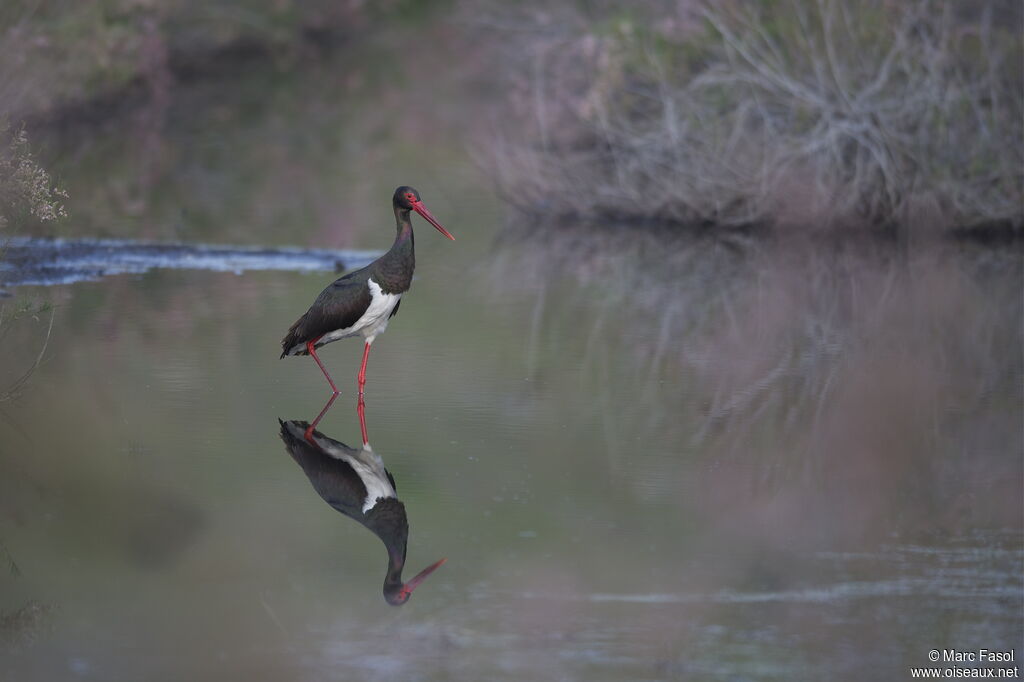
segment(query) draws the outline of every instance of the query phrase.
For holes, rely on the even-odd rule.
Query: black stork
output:
[[[380,538],[388,552],[388,563],[383,588],[384,599],[392,606],[404,605],[415,589],[446,560],[442,559],[429,566],[407,582],[401,581],[405,563],[409,528],[404,504],[397,498],[394,479],[384,466],[381,457],[365,442],[361,449],[352,448],[323,434],[304,421],[280,421],[280,434],[288,452],[303,470],[316,491],[331,507],[364,526]]]
[[[361,367],[357,378],[359,395],[363,394],[367,361],[371,345],[376,337],[385,330],[391,317],[397,313],[402,296],[410,287],[415,265],[414,240],[410,212],[415,211],[449,239],[455,239],[424,206],[416,189],[402,185],[395,190],[392,202],[397,225],[397,235],[390,250],[369,265],[340,277],[320,293],[309,309],[291,326],[282,342],[282,357],[294,355],[311,355],[325,376],[334,394],[339,392],[316,352],[317,348],[342,338],[361,335],[365,343]]]

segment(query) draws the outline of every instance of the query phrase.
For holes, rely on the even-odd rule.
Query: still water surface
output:
[[[0,678],[16,680],[693,679],[729,680],[902,679],[935,648],[1022,650],[1020,255],[972,247],[826,244],[800,246],[670,237],[623,230],[503,230],[502,209],[466,153],[458,111],[411,116],[406,93],[349,76],[354,92],[322,87],[334,73],[361,73],[344,52],[327,63],[183,89],[155,124],[56,134],[49,148],[77,206],[75,233],[310,247],[388,248],[394,233],[388,200],[396,184],[411,183],[458,241],[449,242],[418,222],[418,268],[412,291],[370,356],[366,402],[368,437],[393,477],[409,523],[407,578],[442,556],[448,559],[400,609],[381,597],[387,554],[375,535],[327,506],[282,443],[280,420],[312,420],[328,399],[327,385],[309,358],[277,358],[283,332],[333,276],[327,273],[160,270],[65,286],[19,288],[16,296],[55,303],[45,359],[0,423]],[[342,340],[321,353],[343,393],[318,426],[326,437],[359,447],[354,389],[361,344]],[[44,341],[50,312],[13,326],[5,341],[5,377],[30,366]],[[453,79],[432,84],[458,106],[472,100]]]

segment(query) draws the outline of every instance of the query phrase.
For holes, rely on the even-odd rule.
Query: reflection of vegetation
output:
[[[18,577],[22,574],[18,566],[9,550],[3,542],[0,542],[0,554],[2,554],[4,560],[8,565],[9,574],[13,577]]]
[[[907,530],[968,528],[973,523],[1005,524],[1018,496],[1007,483],[1019,477],[1022,331],[1021,270],[1017,255],[978,248],[976,252],[934,248],[902,253],[887,243],[768,244],[695,239],[592,228],[562,231],[516,258],[502,258],[493,272],[497,286],[535,289],[538,303],[526,355],[541,358],[538,377],[558,371],[542,358],[580,357],[579,391],[594,396],[612,466],[648,476],[643,483],[671,494],[686,482],[685,463],[721,468],[707,483],[729,499],[753,488],[816,508],[815,495],[847,500],[833,514],[853,533],[879,531],[899,516]],[[638,451],[633,444],[661,439],[672,454]],[[628,453],[628,462],[615,463],[617,453]],[[587,329],[578,329],[578,320],[592,320]],[[986,493],[999,480],[1000,494]]]
[[[30,151],[27,135],[23,129],[12,129],[9,123],[0,114],[0,229],[12,220],[20,224],[30,220],[44,222],[53,221],[67,216],[62,200],[67,198],[66,192],[54,185],[47,171],[36,162]]]
[[[1018,2],[768,2],[711,3],[652,0],[630,6],[595,3],[587,17],[536,3],[532,15],[504,17],[518,46],[505,59],[516,98],[507,112],[529,121],[521,131],[506,113],[510,140],[494,149],[492,171],[508,199],[533,212],[605,219],[653,219],[695,225],[801,224],[878,225],[919,221],[935,226],[1024,223],[1021,11]]]
[[[10,651],[16,651],[30,646],[36,642],[40,636],[52,629],[53,607],[33,600],[13,611],[0,613],[0,647]]]
[[[42,361],[49,342],[54,320],[54,314],[51,306],[45,303],[41,304],[23,303],[10,313],[6,307],[0,306],[0,342],[4,339],[10,332],[15,323],[23,319],[30,319],[38,323],[46,312],[51,312],[45,335],[37,355],[32,363],[16,377],[8,380],[5,386],[0,389],[0,403],[15,400],[21,396],[29,380]]]

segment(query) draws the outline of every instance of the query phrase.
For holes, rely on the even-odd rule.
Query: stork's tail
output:
[[[304,340],[299,332],[301,326],[305,319],[305,314],[290,327],[287,334],[282,340],[282,352],[280,358],[297,355],[308,355]]]

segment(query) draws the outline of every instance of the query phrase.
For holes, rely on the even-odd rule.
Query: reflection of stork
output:
[[[424,206],[417,191],[409,186],[398,187],[393,196],[393,207],[397,224],[397,236],[390,250],[371,264],[337,279],[320,294],[308,310],[292,325],[282,343],[282,358],[291,355],[311,355],[321,369],[335,394],[339,391],[316,353],[316,349],[337,339],[361,335],[365,341],[362,363],[357,379],[359,395],[363,394],[367,361],[371,345],[377,335],[385,330],[391,317],[397,312],[402,296],[410,287],[415,265],[414,240],[409,211],[415,211],[449,239],[455,239]]]
[[[281,437],[290,455],[302,468],[317,492],[331,507],[366,527],[381,539],[388,551],[388,565],[382,592],[388,603],[396,606],[404,604],[412,593],[445,559],[433,564],[403,584],[402,575],[405,564],[408,534],[408,522],[404,505],[397,497],[394,479],[384,466],[382,460],[365,441],[362,449],[352,448],[321,433],[305,421],[281,421]],[[332,399],[318,417],[317,422],[331,405]],[[360,421],[364,422],[361,410]]]

